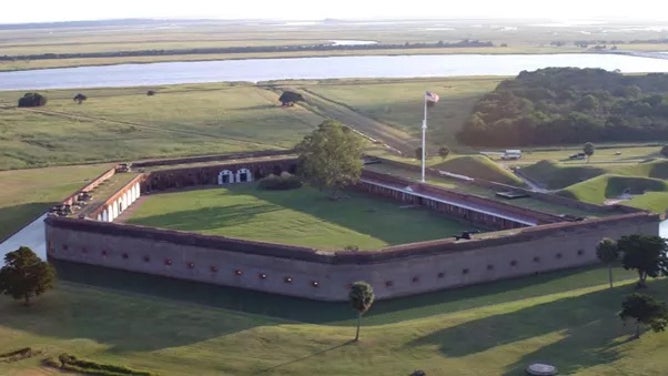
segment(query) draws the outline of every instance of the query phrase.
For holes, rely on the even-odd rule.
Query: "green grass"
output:
[[[587,165],[568,166],[550,161],[544,160],[529,166],[521,168],[521,172],[531,180],[538,183],[547,189],[560,189],[592,178],[606,173],[605,169],[600,167]]]
[[[286,148],[291,148],[324,119],[300,107],[280,108],[276,94],[249,84],[202,84],[157,87],[157,96],[145,96],[146,88],[97,89],[44,91],[49,100],[46,106],[35,109],[18,109],[15,102],[21,94],[16,92],[0,92],[0,105],[4,105],[0,126],[0,170],[73,163],[187,155]],[[88,100],[79,106],[71,99],[78,91],[88,95]]]
[[[469,115],[474,104],[481,96],[494,89],[502,79],[497,77],[466,77],[464,78],[444,78],[397,80],[375,80],[321,81],[310,84],[297,82],[290,84],[302,88],[346,106],[364,115],[388,124],[412,135],[415,140],[419,139],[421,122],[423,118],[424,104],[423,100],[425,89],[438,93],[441,99],[439,103],[429,109],[428,132],[427,139],[432,146],[445,144],[451,147],[458,145],[455,136]]]
[[[605,174],[586,181],[569,186],[559,192],[559,194],[575,198],[582,201],[599,204],[603,203],[607,199],[615,199],[624,193],[628,193],[632,195],[640,195],[646,192],[653,192],[655,193],[668,192],[668,184],[665,180],[633,176],[626,176],[609,174]],[[633,206],[637,206],[645,209],[662,212],[668,207],[668,201],[664,201],[665,195],[660,194],[658,195],[654,194],[651,198],[637,200]],[[634,202],[621,202],[626,203],[634,204]]]
[[[257,189],[255,185],[239,185],[232,187],[159,194],[147,197],[130,219],[129,223],[264,241],[299,245],[324,249],[341,249],[352,244],[363,250],[379,248],[385,246],[447,237],[472,227],[438,215],[424,208],[401,208],[399,203],[378,199],[372,196],[356,193],[349,193],[350,197],[336,201],[329,199],[327,194],[308,187],[287,191],[267,191]]]
[[[13,171],[0,171],[0,239],[3,239],[43,213],[52,205],[68,196],[112,166],[108,164],[99,164],[97,165],[67,166]]]
[[[444,176],[434,177],[429,175],[426,179],[427,183],[447,189],[467,194],[471,194],[489,199],[506,203],[516,206],[553,214],[558,215],[567,214],[582,217],[592,217],[603,216],[607,214],[603,212],[596,212],[589,210],[583,210],[543,201],[530,197],[510,200],[499,198],[496,194],[496,190],[488,189],[478,186],[469,184],[450,178]],[[414,179],[416,182],[419,181],[420,173],[416,171],[380,163],[365,166],[365,169],[395,176]]]
[[[605,166],[612,164],[616,165],[633,164],[655,159],[660,157],[659,152],[661,148],[661,144],[655,144],[611,143],[609,144],[596,144],[596,149],[594,154],[590,159],[588,163],[586,160],[570,160],[569,156],[582,151],[582,145],[554,146],[550,146],[538,148],[522,148],[522,158],[519,160],[505,162],[510,165],[525,166],[545,160],[560,163],[567,166],[593,166],[605,168]],[[491,151],[504,152],[501,149]]]
[[[512,173],[493,161],[486,157],[477,155],[475,156],[464,156],[452,158],[435,165],[431,165],[431,167],[457,174],[465,175],[473,178],[480,179],[511,185],[520,186],[524,186],[524,182]]]
[[[406,375],[416,369],[423,369],[430,375],[523,375],[523,370],[530,362],[545,361],[558,365],[561,374],[607,376],[623,374],[633,376],[662,374],[668,365],[665,355],[668,344],[668,334],[645,333],[639,341],[626,341],[633,331],[616,317],[623,296],[632,292],[633,273],[615,269],[616,288],[607,289],[607,269],[579,269],[375,303],[363,320],[361,343],[349,343],[354,334],[353,313],[348,304],[321,303],[100,269],[76,266],[78,278],[93,280],[97,288],[64,281],[28,308],[5,298],[0,299],[0,352],[28,346],[43,352],[43,358],[66,352],[101,363],[116,364],[166,375],[198,374],[209,375]],[[38,357],[0,365],[1,374],[41,374]],[[668,294],[668,280],[650,282],[648,292],[660,298]]]

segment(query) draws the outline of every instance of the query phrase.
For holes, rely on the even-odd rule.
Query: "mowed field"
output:
[[[668,364],[665,354],[668,338],[666,333],[645,333],[638,341],[628,341],[634,325],[624,325],[616,315],[623,297],[633,291],[634,274],[615,267],[616,286],[612,290],[607,287],[607,269],[578,269],[376,303],[364,318],[360,343],[350,343],[354,335],[354,313],[347,303],[322,303],[93,268],[74,272],[95,281],[96,288],[66,281],[27,308],[7,298],[0,299],[0,351],[5,352],[28,346],[42,352],[39,356],[13,363],[0,363],[0,373],[6,375],[59,374],[40,367],[40,359],[66,352],[101,363],[123,365],[164,375],[333,375],[407,375],[418,368],[430,375],[496,375],[521,376],[529,363],[540,361],[555,364],[563,375],[617,376],[651,376],[663,374]],[[668,294],[668,280],[651,281],[647,292],[661,298]]]
[[[290,148],[322,121],[321,117],[299,107],[283,108],[279,106],[278,95],[250,84],[208,84],[204,85],[184,85],[149,88],[157,91],[155,96],[146,96],[147,88],[137,88],[43,91],[49,100],[46,106],[28,109],[15,107],[22,92],[0,92],[0,103],[2,114],[0,118],[0,170],[85,162],[130,160],[140,158],[161,157],[230,152]],[[78,92],[84,93],[89,99],[79,106],[72,99]]]
[[[355,246],[362,250],[375,249],[390,245],[437,239],[451,236],[474,227],[436,214],[423,208],[403,207],[398,203],[379,199],[369,195],[348,192],[349,197],[336,201],[330,199],[327,193],[307,187],[286,191],[272,191],[260,190],[253,184],[230,187],[158,194],[144,197],[143,202],[136,208],[128,223],[262,241],[291,244],[328,250],[340,250],[347,246]]]

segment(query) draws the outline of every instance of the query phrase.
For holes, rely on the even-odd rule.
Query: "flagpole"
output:
[[[426,141],[427,119],[427,99],[425,93],[424,98],[424,115],[422,125],[422,147],[421,152],[422,150],[421,163],[421,183],[425,183],[425,169]]]

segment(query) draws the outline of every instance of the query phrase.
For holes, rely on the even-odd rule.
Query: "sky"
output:
[[[3,5],[0,14],[0,23],[13,23],[134,18],[165,18],[254,19],[318,20],[327,18],[348,19],[407,19],[500,18],[505,19],[534,18],[560,20],[654,20],[668,22],[668,4],[659,0],[637,0],[633,1],[567,0],[552,1],[536,0],[475,0],[453,1],[443,0],[421,1],[389,0],[339,0],[335,1],[309,0],[253,0],[249,1],[201,0],[41,0],[20,1],[4,0],[8,3]]]

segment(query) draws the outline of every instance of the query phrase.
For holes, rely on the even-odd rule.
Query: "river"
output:
[[[73,88],[145,86],[188,83],[234,81],[258,82],[263,81],[293,79],[387,78],[436,77],[495,75],[502,76],[515,75],[524,70],[534,70],[546,67],[593,67],[630,73],[653,72],[668,72],[668,60],[664,59],[616,54],[602,54],[584,53],[580,54],[483,55],[475,54],[376,56],[353,56],[207,61],[185,62],[171,62],[31,70],[27,71],[0,72],[0,90],[69,89]]]

